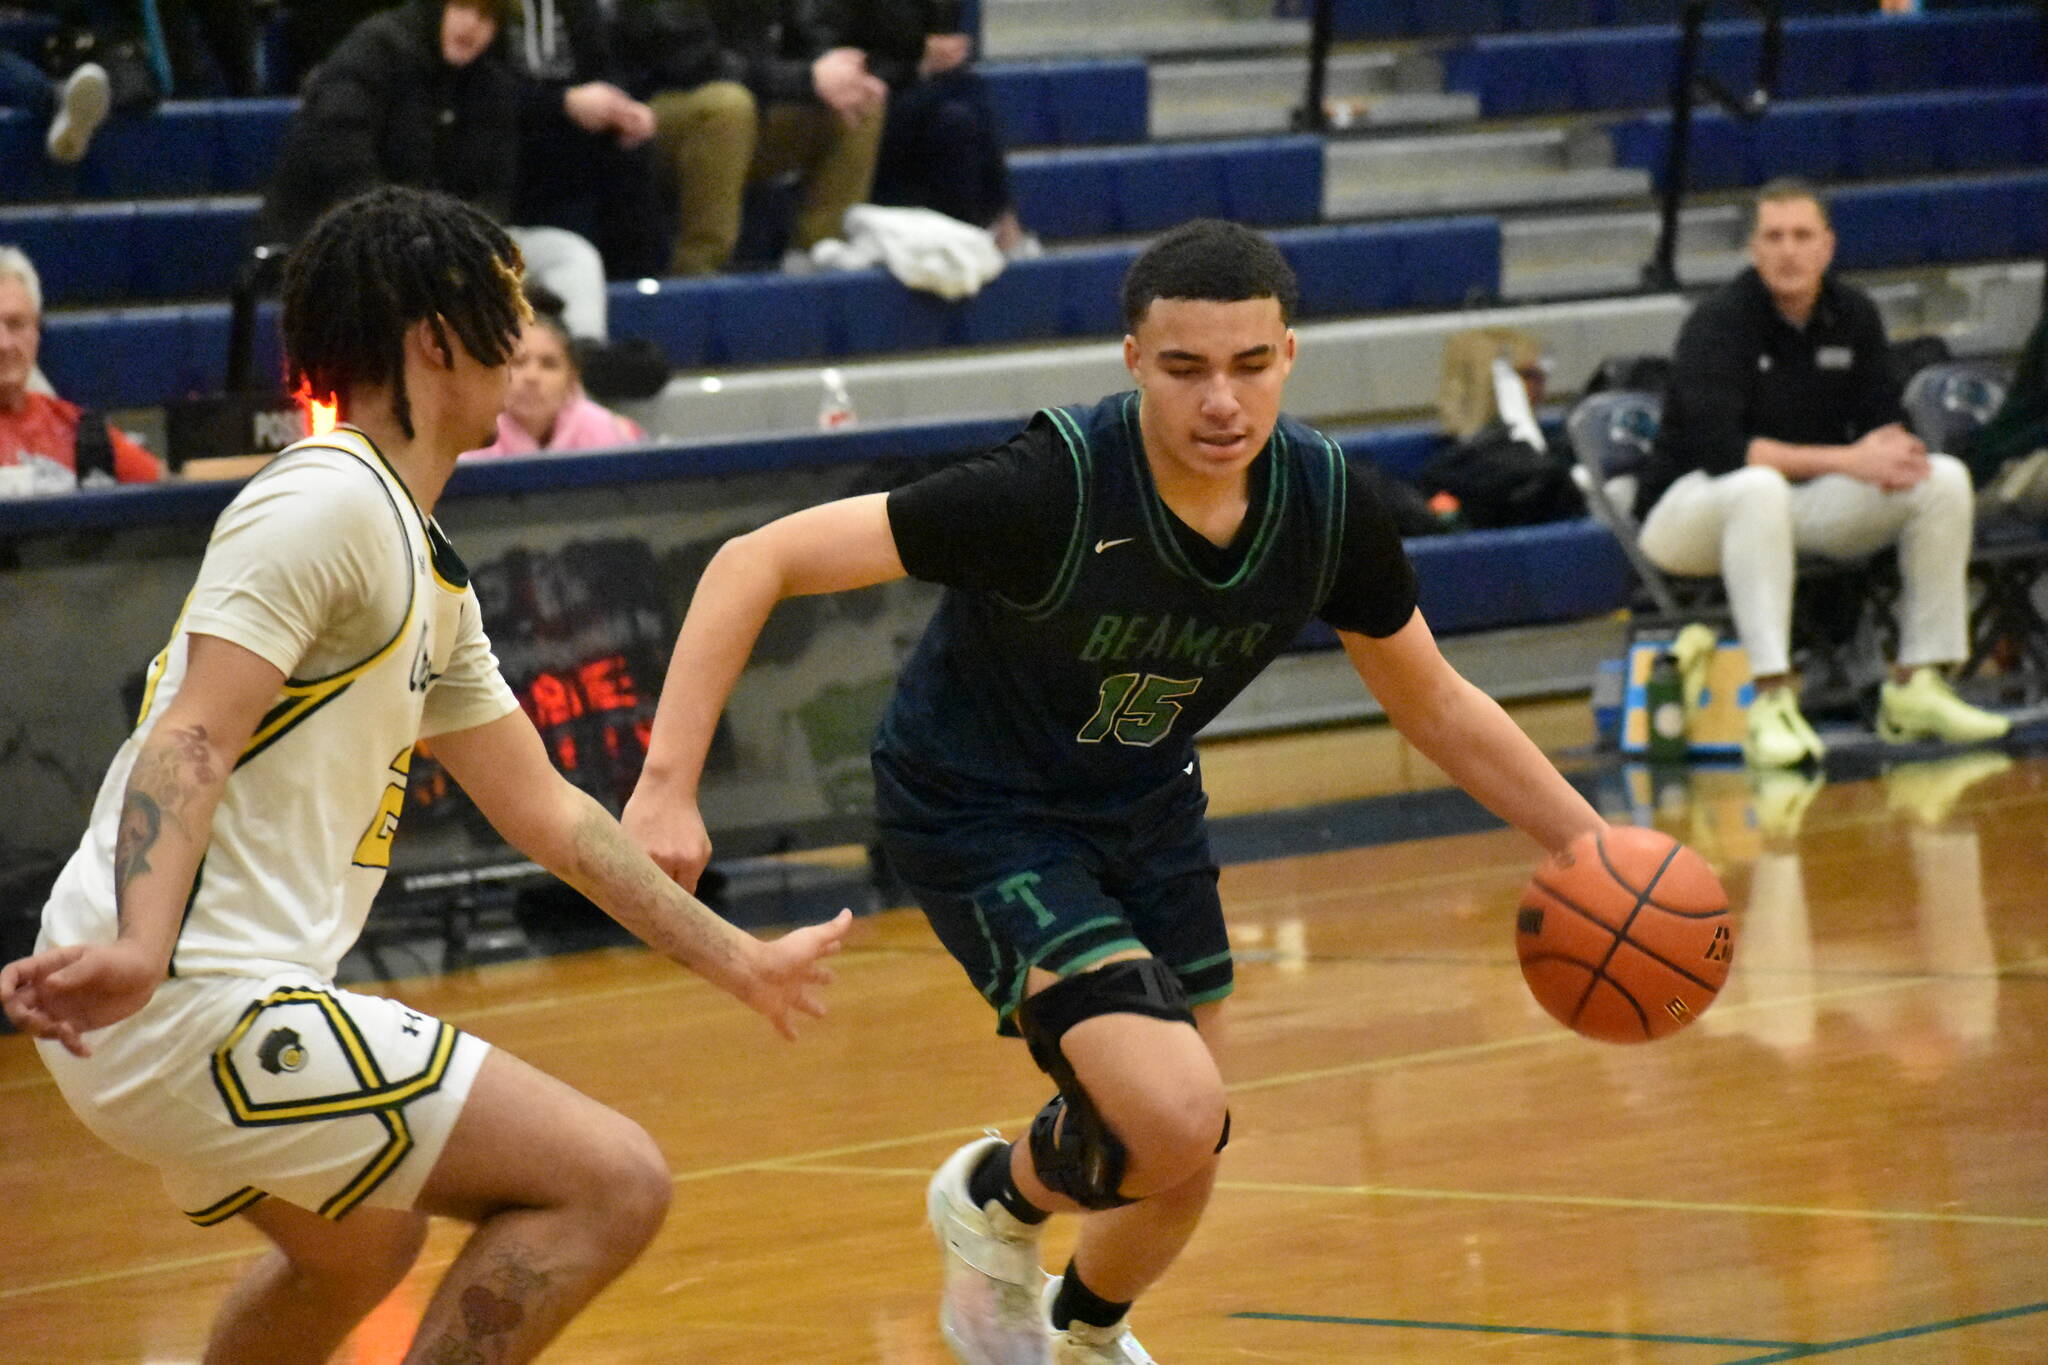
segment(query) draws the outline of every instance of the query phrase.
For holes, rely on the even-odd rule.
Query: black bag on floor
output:
[[[1445,490],[1458,499],[1465,523],[1474,528],[1518,526],[1568,519],[1584,515],[1584,500],[1569,475],[1570,455],[1539,449],[1516,438],[1504,423],[1495,422],[1429,460],[1417,479],[1425,491]]]

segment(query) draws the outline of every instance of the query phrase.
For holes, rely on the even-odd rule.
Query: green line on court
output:
[[[1780,1353],[1742,1358],[1727,1365],[1769,1365],[1847,1351],[2041,1313],[2048,1312],[2048,1302],[2039,1302],[2014,1308],[1971,1315],[1913,1327],[1833,1342],[1789,1347]]]
[[[1594,1340],[1778,1349],[1800,1352],[1806,1349],[1802,1343],[1712,1336],[1556,1328],[1528,1326],[1260,1312],[1231,1313],[1231,1318],[1313,1324],[1433,1330],[1524,1336],[1539,1336]]]

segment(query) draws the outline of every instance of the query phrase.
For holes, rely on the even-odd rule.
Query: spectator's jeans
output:
[[[1012,203],[1001,130],[982,77],[971,69],[961,68],[919,82],[891,96],[875,176],[874,201],[879,204],[926,207],[976,226],[989,227]]]
[[[563,322],[572,337],[605,340],[608,336],[608,302],[604,264],[598,251],[586,238],[565,229],[541,226],[510,226],[505,229],[525,258],[528,275],[564,300]]]
[[[1847,561],[1866,557],[1896,543],[1903,591],[1897,610],[1900,638],[1897,664],[1910,667],[1959,661],[1967,654],[1967,567],[1973,535],[1973,497],[1968,470],[1958,459],[1935,452],[1929,476],[1910,489],[1892,494],[1849,475],[1831,474],[1795,484],[1767,466],[1751,465],[1718,477],[1697,470],[1684,476],[1660,497],[1641,526],[1640,544],[1648,559],[1669,573],[1691,576],[1721,575],[1725,583],[1735,624],[1755,676],[1767,677],[1788,672],[1795,557],[1802,551]]]
[[[57,94],[55,85],[37,65],[10,49],[0,48],[0,109],[20,109],[39,117],[48,117],[55,110]]]
[[[679,228],[671,268],[676,274],[695,275],[714,273],[728,264],[739,238],[745,185],[796,171],[802,184],[792,243],[801,249],[842,234],[845,211],[869,195],[883,121],[879,111],[850,126],[820,103],[775,103],[760,111],[751,93],[739,83],[717,81],[688,90],[659,92],[649,102],[657,121],[657,139],[678,183]]]

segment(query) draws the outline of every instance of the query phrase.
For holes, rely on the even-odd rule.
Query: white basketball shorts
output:
[[[490,1045],[393,1000],[341,990],[305,972],[263,978],[210,975],[171,979],[136,1016],[86,1036],[94,1056],[80,1060],[49,1040],[37,1045],[67,1102],[93,1132],[116,1149],[158,1168],[173,1201],[201,1226],[222,1222],[269,1195],[337,1220],[357,1205],[410,1209],[445,1145]]]

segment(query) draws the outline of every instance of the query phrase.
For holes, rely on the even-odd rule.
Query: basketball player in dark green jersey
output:
[[[891,492],[846,499],[794,514],[725,544],[703,576],[682,628],[662,699],[645,774],[624,823],[674,877],[691,885],[710,854],[695,792],[712,729],[773,605],[784,597],[852,589],[912,574],[948,587],[882,722],[873,754],[882,845],[950,952],[1059,1088],[1023,1139],[983,1138],[957,1151],[932,1180],[927,1204],[947,1262],[941,1331],[965,1365],[1138,1365],[1151,1360],[1126,1327],[1128,1308],[1186,1244],[1207,1201],[1229,1127],[1225,1093],[1210,1047],[1232,976],[1193,738],[1314,617],[1334,626],[1358,673],[1403,735],[1482,803],[1553,851],[1602,821],[1492,700],[1448,667],[1415,605],[1415,580],[1385,507],[1327,439],[1278,411],[1295,350],[1296,281],[1280,253],[1256,232],[1203,220],[1168,233],[1138,258],[1124,283],[1125,359],[1138,387],[1089,407],[1043,411],[1007,445]],[[1048,1281],[1037,1260],[1037,1230],[1052,1211],[1084,1214],[1079,1244],[1063,1275]]]

